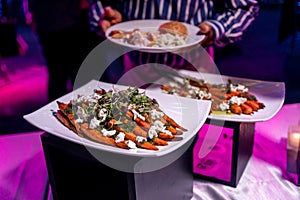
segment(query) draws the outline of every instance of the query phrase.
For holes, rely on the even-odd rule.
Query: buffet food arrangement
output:
[[[217,112],[225,114],[243,114],[250,115],[259,110],[265,108],[265,104],[259,101],[255,95],[250,93],[248,88],[246,86],[239,83],[234,83],[230,80],[225,84],[213,84],[205,82],[205,80],[201,79],[195,81],[195,79],[192,80],[188,78],[186,78],[179,81],[170,82],[161,86],[161,89],[167,93],[201,100],[208,100],[212,101],[211,112],[217,113]]]
[[[136,88],[129,88],[125,90],[120,90],[112,89],[107,91],[104,89],[97,89],[90,95],[80,95],[75,99],[65,103],[57,101],[58,109],[55,115],[59,121],[75,133],[81,137],[85,137],[97,142],[126,149],[132,149],[141,148],[151,150],[158,150],[157,145],[162,146],[166,146],[178,133],[188,131],[177,123],[161,109],[158,102],[154,99],[147,96],[145,92],[141,92]]]

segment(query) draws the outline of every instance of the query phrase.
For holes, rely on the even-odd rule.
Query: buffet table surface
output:
[[[194,181],[194,193],[193,200],[204,199],[271,199],[300,199],[300,187],[295,186],[293,178],[287,171],[287,139],[288,125],[297,125],[300,118],[300,104],[288,104],[283,106],[279,112],[271,119],[267,121],[255,123],[255,133],[253,151],[252,156],[248,163],[239,183],[236,188],[195,178]],[[46,199],[51,197],[48,192],[49,186],[46,164],[40,137],[45,132],[37,131],[38,132],[23,133],[4,135],[0,136],[0,199],[4,200],[17,199]]]

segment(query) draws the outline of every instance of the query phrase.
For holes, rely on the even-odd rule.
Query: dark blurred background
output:
[[[298,1],[290,0],[260,0],[260,13],[257,18],[245,33],[241,41],[223,48],[216,49],[215,54],[215,61],[222,75],[227,75],[269,81],[285,82],[286,86],[286,93],[285,104],[300,102],[300,86],[299,82],[300,68],[300,38],[298,32]],[[0,0],[0,52],[2,52],[0,77],[0,134],[5,134],[32,131],[37,129],[23,119],[23,115],[30,113],[43,106],[47,103],[47,70],[38,39],[36,34],[31,27],[26,24],[26,1],[20,0]]]

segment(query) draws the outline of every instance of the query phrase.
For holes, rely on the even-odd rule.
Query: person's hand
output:
[[[105,7],[104,10],[104,12],[100,19],[99,24],[103,32],[104,33],[105,33],[107,29],[113,25],[121,22],[122,20],[122,16],[119,11],[116,10],[111,8],[112,7]]]
[[[198,34],[201,34],[205,36],[205,38],[199,43],[204,46],[208,46],[213,45],[214,41],[213,38],[214,40],[214,33],[211,26],[207,23],[203,22],[204,23],[201,23],[197,26],[201,29],[200,30]]]

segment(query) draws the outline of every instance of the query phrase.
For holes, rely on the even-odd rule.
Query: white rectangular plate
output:
[[[146,91],[146,95],[157,100],[161,109],[178,123],[187,129],[187,131],[180,135],[176,136],[177,138],[173,141],[168,142],[170,145],[158,147],[158,151],[147,150],[143,149],[138,149],[135,151],[123,149],[102,144],[86,139],[80,137],[59,122],[53,114],[58,108],[56,101],[50,103],[32,113],[24,116],[27,121],[33,125],[51,134],[67,140],[90,147],[104,151],[130,156],[156,157],[165,155],[178,149],[193,138],[204,123],[208,116],[211,104],[209,101],[195,101],[191,99],[167,95],[159,92]],[[114,85],[93,80],[85,85],[62,97],[56,100],[66,103],[75,98],[80,94],[85,95],[92,94],[94,89],[102,88],[106,90],[114,89],[127,89],[129,86]]]
[[[276,82],[256,80],[243,78],[220,75],[217,74],[201,73],[193,71],[179,70],[180,74],[190,76],[199,79],[203,79],[205,82],[215,84],[226,84],[229,79],[234,83],[239,83],[249,88],[249,92],[256,96],[259,101],[265,104],[265,108],[253,113],[252,115],[247,115],[243,114],[239,115],[229,114],[211,114],[207,117],[210,119],[213,119],[225,121],[242,122],[252,122],[265,121],[271,119],[281,108],[284,102],[285,94],[285,84],[282,82]],[[159,92],[164,93],[159,87],[148,88],[148,90],[155,92]]]

